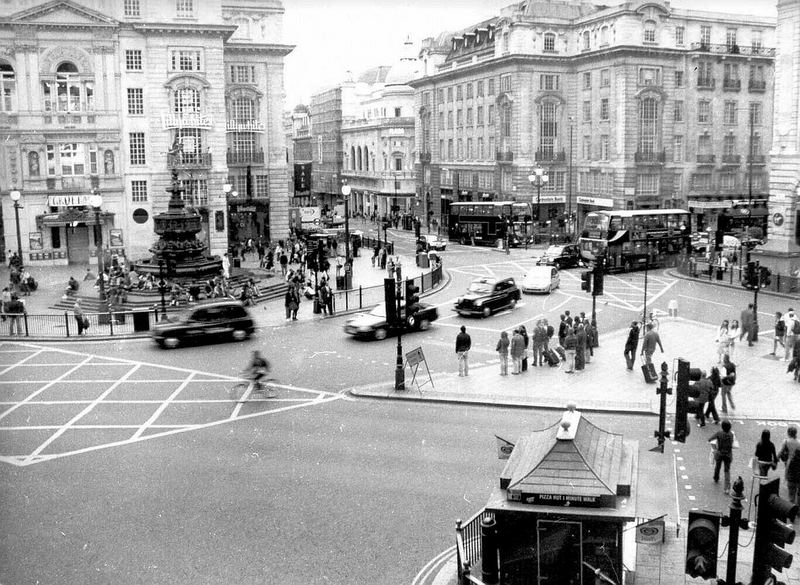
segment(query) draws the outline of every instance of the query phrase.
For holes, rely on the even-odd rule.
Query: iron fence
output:
[[[729,265],[725,270],[714,264],[710,264],[707,260],[690,257],[680,261],[676,266],[680,273],[690,277],[736,285],[741,285],[742,279],[746,271],[746,265]],[[785,294],[800,294],[800,277],[773,273],[770,278],[770,283],[761,287],[761,291]]]
[[[79,336],[76,318],[71,312],[47,314],[24,314],[18,315],[2,314],[0,322],[0,337],[68,338]],[[150,330],[158,319],[157,311],[139,311],[115,311],[107,313],[83,313],[90,325],[82,332],[81,337],[108,337],[129,335]]]
[[[465,522],[458,520],[456,522],[456,549],[459,584],[465,584],[475,580],[470,579],[470,568],[476,565],[480,559],[482,554],[481,529],[481,519],[485,510],[480,510],[471,518]]]
[[[338,290],[333,293],[333,306],[335,312],[345,312],[370,308],[384,301],[384,288],[382,284],[369,287],[360,287],[356,289]],[[434,288],[442,281],[443,271],[441,264],[431,271],[413,278],[414,284],[420,288],[420,295]]]

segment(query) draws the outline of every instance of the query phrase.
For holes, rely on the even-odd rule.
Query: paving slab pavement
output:
[[[498,357],[483,358],[488,352],[472,352],[468,377],[458,377],[455,353],[451,363],[428,364],[433,369],[432,382],[428,384],[424,366],[418,373],[419,387],[410,385],[410,369],[406,370],[406,390],[395,392],[393,378],[382,383],[351,388],[351,394],[386,399],[436,401],[544,408],[563,410],[568,402],[573,402],[583,411],[629,412],[658,415],[659,406],[656,385],[645,383],[638,360],[633,370],[627,370],[623,353],[628,329],[601,333],[595,355],[583,371],[567,374],[562,367],[529,367],[528,371],[519,375],[500,376]],[[780,420],[796,419],[800,410],[800,387],[786,371],[786,363],[768,354],[772,347],[772,336],[761,334],[756,345],[737,344],[733,358],[737,366],[737,383],[733,390],[736,409],[729,412],[729,418]],[[716,343],[716,327],[678,318],[663,318],[660,324],[660,334],[665,353],[656,352],[654,359],[657,365],[666,360],[673,374],[679,357],[689,360],[692,366],[708,370],[717,363]],[[674,395],[669,397],[668,405],[674,401]],[[674,388],[674,378],[669,385]]]

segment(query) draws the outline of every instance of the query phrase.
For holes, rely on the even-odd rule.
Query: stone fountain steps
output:
[[[120,305],[115,305],[113,312],[160,309],[161,303],[161,296],[157,288],[148,291],[144,290],[131,291],[128,295],[127,302]],[[79,299],[84,312],[100,312],[104,310],[96,290],[91,287],[91,294],[80,294],[63,298],[49,308],[53,310],[71,312],[74,307],[75,300]],[[272,278],[267,281],[256,279],[261,295],[253,300],[257,303],[278,298],[282,298],[286,291],[287,285],[282,278]],[[232,276],[230,280],[230,288],[237,289],[252,276],[246,273]],[[169,292],[165,296],[167,304],[167,310],[174,310],[197,304],[180,301],[176,307],[169,306]],[[184,281],[181,286],[186,286],[196,281]],[[206,282],[197,280],[196,283]]]

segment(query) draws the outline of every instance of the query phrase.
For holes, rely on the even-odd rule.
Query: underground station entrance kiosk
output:
[[[635,501],[636,479],[638,467],[638,442],[625,440],[622,435],[608,432],[594,425],[570,405],[561,419],[551,426],[518,439],[500,477],[499,487],[494,490],[483,512],[474,518],[480,523],[471,533],[480,539],[480,547],[459,546],[459,555],[473,556],[465,566],[471,567],[469,581],[507,585],[549,584],[560,585],[588,585],[623,582],[623,527],[636,519]],[[459,577],[463,583],[462,561],[459,557]]]

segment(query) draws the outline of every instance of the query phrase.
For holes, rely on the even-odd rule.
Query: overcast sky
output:
[[[460,29],[497,15],[502,7],[512,4],[512,0],[282,0],[285,8],[283,42],[297,46],[285,60],[286,110],[290,109],[299,103],[309,103],[311,94],[326,86],[333,85],[343,80],[348,69],[356,73],[376,65],[390,65],[395,62],[405,39],[409,36],[417,48],[422,39],[446,31]],[[676,8],[688,8],[776,17],[776,0],[672,0],[671,5]],[[595,0],[597,4],[618,5],[618,0]]]

